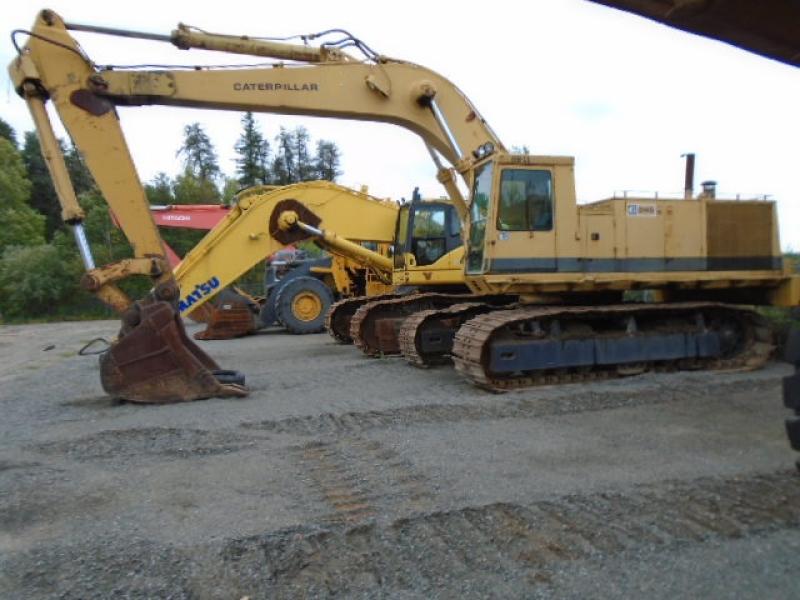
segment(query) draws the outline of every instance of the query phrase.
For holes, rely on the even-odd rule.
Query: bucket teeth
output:
[[[126,327],[120,337],[100,359],[102,385],[105,391],[116,398],[140,403],[166,403],[190,401],[214,397],[243,397],[248,393],[245,387],[236,383],[226,383],[230,378],[220,380],[214,375],[214,371],[220,371],[219,366],[198,346],[187,336],[182,321],[171,305],[165,302],[138,305],[139,320],[136,325]]]

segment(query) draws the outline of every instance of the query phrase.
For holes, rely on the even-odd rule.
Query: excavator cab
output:
[[[556,236],[556,181],[563,178],[562,171],[567,165],[563,157],[538,157],[500,154],[477,166],[475,171],[470,208],[470,226],[467,247],[466,274],[477,275],[486,273],[533,272],[552,272],[557,270]],[[565,197],[558,200],[571,200]]]
[[[410,266],[424,267],[432,265],[449,253],[462,245],[460,226],[457,213],[452,205],[446,202],[415,200],[401,208],[398,217],[395,240],[394,259],[396,269],[402,269],[409,266],[408,261],[413,261]]]

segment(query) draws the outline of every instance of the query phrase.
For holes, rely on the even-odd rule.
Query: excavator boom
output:
[[[271,190],[251,189],[239,194],[236,203],[222,220],[183,260],[175,272],[181,288],[180,312],[188,314],[213,297],[213,293],[231,284],[260,260],[293,243],[313,238],[324,248],[373,268],[391,280],[392,261],[381,254],[360,246],[355,242],[372,242],[388,244],[392,242],[398,210],[396,205],[329,182],[318,181],[295,184]],[[319,232],[303,230],[303,225]]]

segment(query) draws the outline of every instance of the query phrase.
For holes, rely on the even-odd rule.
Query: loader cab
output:
[[[411,254],[416,266],[425,266],[433,264],[444,256],[462,245],[460,226],[457,213],[450,203],[435,201],[425,201],[415,198],[411,203],[401,206],[397,222],[394,253],[394,263],[396,270],[405,268],[406,255]]]
[[[564,157],[546,157],[503,154],[492,157],[475,168],[470,204],[469,234],[467,242],[466,275],[478,275],[486,273],[514,273],[551,272],[557,270],[556,243],[556,175],[566,163]]]

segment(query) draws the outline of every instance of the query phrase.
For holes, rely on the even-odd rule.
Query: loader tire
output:
[[[297,277],[288,283],[279,290],[275,300],[275,308],[277,319],[290,333],[297,334],[317,333],[324,330],[326,314],[334,299],[332,291],[321,281],[313,277]]]
[[[273,294],[269,294],[262,305],[259,312],[259,323],[261,328],[269,327],[276,323],[277,319],[276,314],[275,298],[277,293]]]

